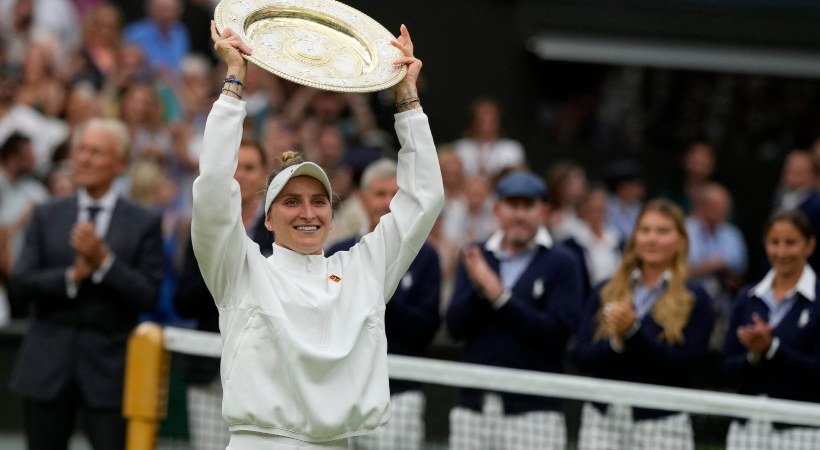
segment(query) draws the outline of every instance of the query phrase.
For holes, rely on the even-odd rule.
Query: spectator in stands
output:
[[[434,247],[425,242],[385,308],[385,327],[388,353],[411,356],[424,356],[440,325],[439,313],[441,273],[438,255]],[[353,439],[354,448],[368,450],[423,450],[425,442],[424,411],[425,407],[425,398],[419,383],[390,379],[391,405],[391,420],[385,430],[377,434],[363,436]],[[398,190],[396,176],[397,166],[395,161],[385,158],[371,163],[362,176],[359,196],[368,216],[369,225],[356,236],[333,245],[326,253],[328,257],[340,251],[348,250],[359,242],[366,233],[374,230],[382,216],[390,212],[390,203]]]
[[[278,169],[279,160],[282,153],[286,151],[301,151],[301,144],[297,124],[282,114],[270,116],[266,121],[264,128],[263,137],[266,151],[268,152],[268,173]]]
[[[121,413],[127,337],[137,323],[138,313],[153,311],[162,274],[162,237],[159,217],[121,197],[112,185],[126,167],[128,134],[124,125],[112,119],[94,119],[86,126],[72,151],[75,180],[80,189],[76,196],[59,198],[35,208],[26,236],[25,245],[13,274],[14,293],[32,305],[33,315],[12,376],[12,389],[23,397],[23,417],[28,448],[66,448],[80,410],[83,416],[83,428],[95,450],[121,450],[125,444],[125,423]]]
[[[582,267],[582,274],[586,275],[584,295],[585,300],[594,287],[611,277],[620,262],[621,258],[623,243],[619,233],[606,221],[607,191],[601,187],[594,187],[589,190],[581,201],[578,213],[579,220],[578,224],[569,230],[569,237],[564,243],[571,249],[575,250]]]
[[[428,241],[436,247],[440,257],[442,272],[442,313],[446,312],[446,307],[449,303],[454,285],[456,270],[460,252],[464,243],[480,240],[475,238],[464,240],[467,232],[464,216],[467,210],[467,200],[464,192],[466,179],[460,159],[451,143],[438,147],[439,162],[442,172],[442,177],[445,193],[445,206],[430,235]],[[490,205],[488,217],[493,228],[495,224]],[[488,231],[486,237],[492,232]]]
[[[187,394],[189,427],[194,450],[225,450],[230,438],[228,427],[222,416],[222,388],[219,376],[219,359],[190,357],[187,362],[185,378],[188,384]],[[239,145],[238,164],[234,176],[239,186],[241,201],[242,221],[247,234],[257,245],[261,254],[267,257],[272,254],[273,236],[264,226],[264,213],[260,194],[264,189],[268,171],[265,152],[256,141],[245,140]],[[176,311],[183,317],[196,319],[198,330],[213,332],[219,332],[218,311],[203,279],[189,239],[185,252],[184,268],[180,276],[175,301]]]
[[[44,115],[35,109],[20,102],[18,96],[18,90],[22,77],[22,71],[19,67],[0,64],[0,142],[5,141],[13,132],[19,132],[28,136],[31,140],[35,161],[35,170],[38,175],[47,173],[50,168],[51,159],[55,149],[67,139],[69,129],[62,120]]]
[[[337,125],[323,125],[318,131],[315,142],[304,149],[308,161],[315,162],[326,172],[339,199],[344,200],[354,190],[352,168],[347,164],[345,159],[347,148],[342,132]]]
[[[14,64],[21,65],[30,46],[33,42],[47,42],[54,47],[55,64],[58,72],[80,44],[80,32],[77,26],[78,18],[75,6],[71,0],[7,0],[0,2],[0,35],[4,35],[7,40],[7,61]]]
[[[687,252],[689,243],[681,209],[667,200],[653,200],[644,207],[639,216],[637,225],[626,245],[622,261],[611,279],[594,292],[586,303],[579,332],[576,352],[579,368],[597,377],[633,382],[680,387],[690,386],[693,375],[706,354],[713,323],[713,316],[708,295],[704,290],[687,281]],[[688,414],[617,405],[591,404],[583,405],[582,422],[579,438],[579,450],[630,450],[640,448],[661,448],[694,449],[693,432]]]
[[[18,87],[18,99],[21,103],[31,107],[47,116],[54,117],[60,117],[65,109],[67,90],[64,83],[57,75],[55,68],[55,46],[42,42],[30,44],[23,63],[23,78],[21,83]]]
[[[184,25],[179,21],[183,10],[181,0],[146,0],[145,5],[147,17],[128,26],[124,31],[124,37],[125,41],[139,45],[143,50],[153,71],[162,77],[175,76],[179,73],[181,61],[190,53],[191,47],[189,34]]]
[[[63,161],[55,166],[47,178],[47,185],[50,196],[56,198],[74,194],[76,187],[73,180],[73,170],[69,162]]]
[[[689,256],[689,277],[700,283],[711,297],[716,315],[716,323],[711,348],[717,351],[721,350],[729,314],[731,300],[736,294],[741,285],[747,266],[747,251],[744,238],[740,230],[728,221],[731,212],[732,202],[731,196],[726,188],[716,182],[705,182],[693,198],[693,214],[686,219],[686,228],[690,239]]]
[[[610,193],[607,209],[607,220],[620,234],[622,239],[626,240],[631,236],[641,209],[645,191],[644,184],[640,174],[640,167],[632,160],[617,160],[607,166],[605,176],[608,189]]]
[[[90,83],[98,90],[102,88],[107,79],[115,76],[120,58],[122,23],[122,15],[116,7],[108,3],[102,3],[92,9],[83,22],[83,38],[81,47],[74,57],[71,65],[73,69],[68,78],[73,82],[86,81]]]
[[[494,209],[500,229],[485,242],[467,247],[464,251],[452,299],[447,314],[447,326],[454,339],[466,341],[463,356],[465,362],[521,369],[561,373],[569,338],[575,331],[582,301],[582,282],[577,260],[568,249],[554,243],[544,225],[548,219],[547,190],[545,183],[532,172],[513,172],[500,179],[496,189],[499,198]],[[565,449],[566,433],[562,402],[557,399],[465,389],[459,395],[458,405],[450,412],[450,450],[479,449],[498,450]]]
[[[101,116],[101,105],[97,93],[91,85],[87,83],[79,83],[71,87],[68,93],[66,102],[65,115],[64,119],[72,134],[85,123],[92,118]]]
[[[802,211],[808,218],[815,236],[820,235],[820,192],[818,192],[818,181],[820,173],[820,166],[810,152],[802,150],[793,150],[786,155],[781,177],[781,182],[775,203],[775,209],[796,209]],[[820,252],[814,252],[807,260],[815,271],[820,270]]]
[[[586,172],[582,166],[570,161],[558,161],[549,167],[546,174],[546,180],[549,192],[550,221],[547,225],[548,229],[553,237],[560,242],[570,237],[572,230],[580,226],[580,220],[577,214],[578,208],[588,189]]]
[[[522,145],[517,141],[503,137],[501,124],[501,109],[498,103],[488,98],[478,98],[470,105],[469,122],[468,127],[462,138],[454,142],[456,151],[461,159],[465,173],[470,176],[481,176],[493,181],[505,169],[522,168],[527,165],[525,153]]]
[[[47,200],[50,196],[45,186],[34,177],[34,157],[30,139],[22,134],[14,133],[0,147],[0,226],[6,229],[8,233],[10,252],[10,258],[9,267],[13,267],[23,247],[22,231],[27,224],[34,206]]]
[[[667,198],[680,206],[685,214],[692,214],[694,200],[705,183],[710,182],[715,169],[715,150],[707,140],[699,139],[692,142],[685,151],[682,160],[682,178],[677,185],[670,186],[662,193],[662,197]]]
[[[486,177],[472,176],[465,179],[462,199],[453,199],[448,204],[448,209],[444,214],[444,236],[462,245],[471,242],[484,241],[497,229],[496,217],[493,211],[492,187]]]
[[[811,402],[820,402],[820,388],[817,382],[820,371],[820,304],[818,298],[820,289],[815,272],[807,261],[815,248],[816,240],[810,222],[802,212],[794,210],[783,210],[772,214],[764,228],[764,246],[772,268],[760,282],[741,291],[734,303],[728,332],[726,336],[722,366],[724,376],[744,394]],[[727,450],[787,449],[798,450],[816,448],[820,438],[820,430],[816,428],[802,428],[753,420],[748,421],[734,420],[731,425],[727,439]]]

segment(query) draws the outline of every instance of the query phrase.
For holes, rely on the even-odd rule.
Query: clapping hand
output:
[[[83,281],[102,265],[108,255],[108,248],[103,240],[96,233],[94,226],[91,222],[79,222],[73,228],[70,235],[70,245],[75,250],[76,254],[72,277],[77,282]]]
[[[491,302],[498,299],[503,294],[504,289],[498,276],[490,267],[478,247],[473,245],[463,249],[463,260],[465,269],[470,280],[475,288],[485,297]]]
[[[765,353],[769,350],[772,342],[772,329],[771,325],[764,321],[759,314],[755,313],[752,316],[753,323],[748,325],[738,327],[737,332],[737,336],[741,344],[745,346],[748,350],[758,358],[762,358]]]

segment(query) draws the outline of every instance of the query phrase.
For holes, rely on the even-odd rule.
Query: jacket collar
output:
[[[816,293],[815,289],[816,281],[816,275],[813,269],[807,263],[794,290],[810,301],[815,301]],[[776,273],[774,269],[770,269],[764,278],[750,290],[750,294],[755,296],[761,298],[768,292],[772,290],[773,283]]]
[[[503,250],[501,245],[504,235],[503,230],[498,230],[488,239],[484,246],[485,250],[491,252],[496,258],[501,259],[507,252]],[[550,234],[545,227],[539,227],[534,237],[528,244],[528,250],[533,250],[539,246],[549,249],[553,246],[553,240]]]

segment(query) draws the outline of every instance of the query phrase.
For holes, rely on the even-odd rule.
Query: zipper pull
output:
[[[311,272],[311,262],[310,257],[306,257],[306,268],[307,272]]]

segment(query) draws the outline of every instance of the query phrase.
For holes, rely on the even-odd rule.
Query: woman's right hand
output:
[[[235,75],[240,75],[244,76],[247,69],[247,60],[242,56],[251,54],[252,50],[241,38],[238,34],[234,33],[231,28],[225,28],[220,36],[215,23],[212,19],[211,24],[211,37],[214,42],[214,48],[219,57],[229,69],[240,70],[240,73],[232,73]]]

